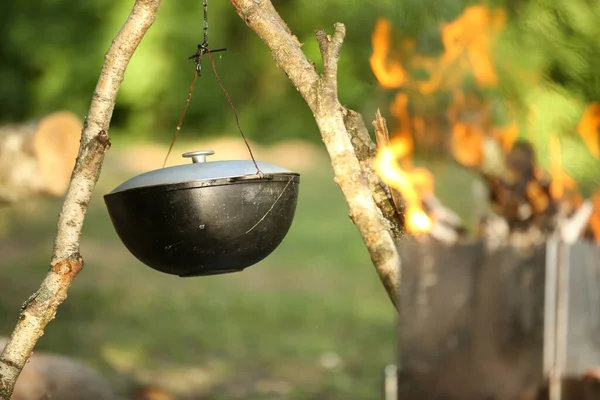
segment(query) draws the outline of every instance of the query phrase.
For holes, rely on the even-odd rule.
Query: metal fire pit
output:
[[[403,262],[398,336],[399,344],[397,399],[491,400],[527,399],[580,400],[600,398],[597,384],[583,381],[581,377],[587,369],[600,365],[600,248],[590,243],[563,244],[553,240],[524,254],[511,246],[490,253],[481,242],[449,246],[435,242],[409,239],[399,244]]]
[[[551,240],[547,243],[544,333],[544,373],[549,381],[549,400],[600,398],[600,390],[597,390],[597,384],[576,385],[589,368],[600,368],[600,247],[587,243],[580,242],[573,245],[567,245],[556,240]]]

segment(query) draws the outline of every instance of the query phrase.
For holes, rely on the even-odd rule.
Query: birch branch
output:
[[[345,35],[345,25],[336,22],[333,38],[320,29],[315,32],[323,61],[323,70],[320,76],[301,50],[301,44],[278,14],[269,0],[230,0],[239,15],[246,23],[264,42],[270,50],[276,65],[284,71],[311,109],[330,157],[336,182],[342,191],[348,204],[350,218],[360,231],[376,270],[391,300],[398,309],[397,297],[400,280],[400,257],[395,243],[402,233],[402,223],[394,207],[390,194],[373,169],[373,160],[376,150],[360,114],[343,107],[338,99],[337,84],[337,69],[340,52]]]
[[[79,241],[86,211],[101,170],[104,154],[110,146],[108,131],[118,91],[123,80],[125,71],[132,56],[143,37],[153,23],[161,0],[137,0],[126,22],[112,43],[107,53],[82,131],[78,157],[76,161],[59,219],[50,269],[40,287],[24,304],[16,326],[0,357],[0,400],[9,400],[20,373],[33,351],[38,339],[43,335],[45,327],[55,316],[58,307],[66,298],[69,287],[84,265],[79,250]]]

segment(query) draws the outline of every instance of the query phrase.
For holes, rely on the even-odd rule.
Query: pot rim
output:
[[[300,173],[291,172],[287,173],[266,174],[261,177],[257,175],[248,175],[236,177],[196,180],[190,180],[182,182],[176,182],[168,184],[162,184],[143,186],[130,188],[118,191],[114,191],[103,196],[105,198],[120,194],[129,193],[137,193],[145,191],[158,192],[165,192],[198,188],[223,186],[241,184],[257,183],[280,182],[292,182],[299,183],[300,177]]]
[[[171,166],[149,171],[135,176],[124,182],[111,191],[111,194],[139,188],[169,185],[194,181],[214,182],[221,179],[256,178],[260,175],[264,176],[287,175],[294,174],[294,172],[273,164],[266,162],[250,160],[227,160],[207,161],[206,157],[214,154],[213,150],[201,150],[184,153],[183,157],[192,159],[193,163]]]

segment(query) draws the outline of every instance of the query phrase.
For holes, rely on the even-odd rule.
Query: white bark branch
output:
[[[320,76],[302,51],[299,42],[278,14],[269,0],[230,0],[239,15],[246,23],[268,46],[276,63],[286,74],[305,100],[312,111],[331,160],[335,176],[335,181],[341,189],[349,206],[350,217],[359,230],[367,247],[376,270],[392,302],[397,306],[397,297],[400,280],[400,259],[395,242],[401,233],[401,222],[394,209],[391,197],[373,170],[372,165],[375,147],[359,114],[342,106],[338,99],[337,86],[337,64],[345,34],[345,26],[340,23],[335,23],[335,34],[331,37],[321,30],[315,31],[323,60],[323,72]]]
[[[23,306],[18,322],[9,340],[0,357],[0,400],[9,400],[20,373],[33,351],[38,339],[43,335],[45,327],[54,317],[58,307],[66,298],[69,287],[83,266],[83,261],[79,253],[79,240],[87,208],[100,173],[104,155],[110,144],[108,131],[118,91],[124,76],[127,65],[140,42],[152,24],[161,1],[157,0],[137,0],[129,17],[108,50],[82,131],[79,152],[59,219],[50,270],[37,292],[32,295]]]

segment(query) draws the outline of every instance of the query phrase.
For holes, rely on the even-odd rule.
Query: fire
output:
[[[404,93],[400,92],[396,97],[394,102],[391,104],[390,109],[391,114],[399,121],[399,127],[393,134],[402,144],[395,147],[396,150],[403,152],[396,154],[397,158],[410,161],[409,157],[413,152],[414,148],[414,144],[411,129],[411,119],[408,110],[408,95]]]
[[[591,199],[593,206],[593,211],[589,221],[590,228],[595,239],[596,243],[600,244],[600,190],[598,190],[592,194]]]
[[[384,183],[393,188],[399,191],[406,203],[406,225],[407,231],[411,233],[426,232],[430,230],[432,225],[432,221],[423,210],[422,203],[422,195],[433,192],[433,178],[428,171],[421,169],[415,169],[411,171],[406,171],[399,166],[399,159],[403,156],[407,156],[409,150],[407,142],[401,137],[392,139],[388,146],[382,146],[379,150],[374,162],[374,166]]]
[[[550,203],[550,199],[546,196],[542,187],[538,181],[532,180],[527,184],[526,188],[526,192],[527,196],[530,200],[531,204],[533,208],[535,213],[541,213],[545,211],[549,207]]]
[[[550,173],[552,180],[550,188],[553,199],[564,202],[569,205],[571,209],[575,210],[583,204],[583,198],[578,192],[577,182],[562,169],[562,155],[560,141],[556,134],[550,137]],[[600,190],[596,190],[590,197],[593,207],[593,211],[589,218],[588,223],[592,236],[596,243],[600,244]],[[586,124],[586,118],[590,118],[589,114],[586,116],[592,106],[590,106],[584,115],[579,125]]]
[[[373,73],[382,88],[399,90],[388,109],[397,126],[391,132],[391,142],[387,145],[379,145],[374,167],[384,183],[400,192],[405,202],[406,210],[405,217],[407,232],[429,232],[434,224],[423,208],[423,200],[434,193],[434,178],[427,169],[413,167],[412,157],[416,147],[438,145],[444,141],[445,131],[450,133],[449,148],[456,161],[467,167],[482,170],[490,163],[490,154],[509,154],[523,133],[513,117],[504,126],[495,126],[492,122],[492,101],[462,88],[466,77],[473,77],[478,89],[497,89],[499,79],[493,56],[494,42],[506,25],[506,14],[504,10],[490,8],[483,5],[472,5],[453,21],[440,25],[439,30],[443,51],[438,58],[420,55],[413,39],[404,39],[394,55],[392,42],[393,30],[389,20],[382,18],[377,20],[372,36],[372,53],[369,61]],[[549,140],[551,188],[543,185],[540,173],[536,172],[537,178],[526,183],[526,193],[535,212],[545,212],[553,202],[568,202],[573,208],[581,197],[577,195],[577,184],[563,169],[559,136],[552,134]],[[600,159],[600,103],[591,103],[584,112],[576,129],[592,156]],[[437,102],[431,95],[443,92],[452,96],[444,117],[439,118],[421,110]],[[600,191],[592,198],[595,210],[590,220],[590,228],[600,244]],[[417,69],[423,70],[428,79],[420,79],[412,74]],[[514,112],[511,104],[505,104],[508,110]],[[517,77],[527,71],[516,71]]]
[[[441,27],[441,33],[445,51],[439,59],[418,56],[412,57],[410,67],[426,68],[431,78],[427,81],[419,81],[411,78],[406,69],[398,59],[390,59],[392,29],[389,21],[385,19],[378,19],[372,36],[373,52],[370,58],[371,68],[380,85],[385,88],[404,88],[426,94],[435,91],[444,83],[457,88],[457,82],[451,81],[452,76],[456,77],[456,67],[465,70],[465,62],[471,65],[471,69],[478,83],[483,86],[496,85],[497,79],[489,53],[490,47],[489,32],[494,31],[503,25],[503,14],[493,13],[483,6],[469,7],[458,19]],[[399,123],[399,127],[393,133],[390,145],[380,147],[375,162],[375,168],[385,183],[401,193],[406,203],[406,223],[408,232],[427,232],[432,228],[432,222],[423,209],[422,198],[433,193],[433,177],[428,170],[413,167],[411,158],[414,150],[413,128],[422,135],[427,130],[424,118],[417,116],[412,119],[408,110],[409,96],[407,92],[403,91],[398,93],[394,101],[390,106],[390,111]],[[452,145],[458,160],[467,165],[480,164],[483,153],[483,136],[477,128],[457,120],[454,125]],[[405,49],[408,54],[414,50],[414,41],[406,40]],[[460,92],[454,95],[460,99],[464,98]]]
[[[504,27],[506,18],[503,10],[492,11],[482,5],[474,5],[466,9],[463,14],[454,21],[443,26],[441,34],[445,49],[445,53],[441,60],[441,64],[447,68],[464,55],[468,60],[475,78],[480,87],[495,87],[498,80],[491,56],[493,36]]]
[[[382,87],[387,88],[399,88],[403,87],[415,89],[424,94],[430,94],[439,89],[443,85],[447,87],[458,87],[460,79],[468,72],[472,73],[480,87],[492,87],[496,86],[498,79],[491,55],[492,46],[495,35],[504,27],[506,18],[502,10],[492,11],[481,5],[475,5],[466,9],[464,13],[455,20],[447,24],[441,26],[441,37],[444,47],[444,53],[437,59],[416,55],[410,58],[408,68],[424,68],[431,78],[426,81],[419,81],[410,77],[406,69],[399,60],[389,59],[392,29],[389,21],[385,19],[378,19],[372,37],[373,52],[370,58],[371,69]],[[408,53],[412,53],[414,46],[414,41],[408,39],[404,44],[404,50]]]
[[[596,103],[591,103],[585,110],[578,126],[578,131],[591,154],[597,159],[600,155],[600,146],[599,142],[600,128],[600,104]]]
[[[519,126],[514,122],[506,126],[499,128],[495,128],[493,132],[493,138],[499,142],[502,148],[505,153],[509,152],[512,148],[519,136],[520,132]]]
[[[378,19],[372,39],[373,47],[373,52],[370,58],[371,67],[379,82],[384,88],[398,88],[404,85],[407,79],[407,74],[400,62],[394,60],[388,61],[388,56],[390,47],[391,25],[389,21],[384,19]]]
[[[484,136],[481,131],[469,124],[458,122],[456,122],[452,130],[451,145],[452,152],[457,161],[463,165],[469,167],[476,167],[481,165],[483,161]]]
[[[553,199],[558,200],[564,200],[569,195],[576,193],[578,189],[576,181],[563,169],[562,162],[562,153],[560,140],[557,134],[551,134],[549,143],[550,161],[550,175],[552,179],[551,181],[550,192]],[[577,204],[574,208],[578,208]]]
[[[427,95],[443,87],[455,88],[460,86],[459,80],[468,73],[472,74],[481,87],[497,85],[497,77],[490,54],[493,35],[504,26],[504,12],[493,12],[480,5],[467,8],[464,13],[455,20],[439,28],[445,52],[437,59],[414,54],[415,41],[409,39],[404,41],[403,54],[413,54],[406,66],[398,59],[390,57],[392,29],[390,22],[385,19],[378,19],[372,37],[373,52],[370,58],[371,68],[380,85],[388,89],[405,89],[398,93],[390,107],[390,113],[398,121],[398,128],[393,132],[390,145],[380,147],[375,162],[375,168],[385,183],[401,193],[406,203],[406,223],[408,232],[427,232],[432,228],[432,222],[423,209],[422,198],[433,193],[433,176],[425,169],[413,167],[411,158],[414,150],[414,135],[421,136],[421,141],[428,128],[423,117],[409,115],[409,93],[413,92]],[[466,99],[462,91],[455,91],[454,114],[449,109],[449,115],[453,124],[452,149],[458,161],[470,167],[482,163],[484,134],[481,127],[460,119],[461,107]],[[430,77],[426,82],[415,79],[408,73],[413,68],[421,68],[426,70]]]

